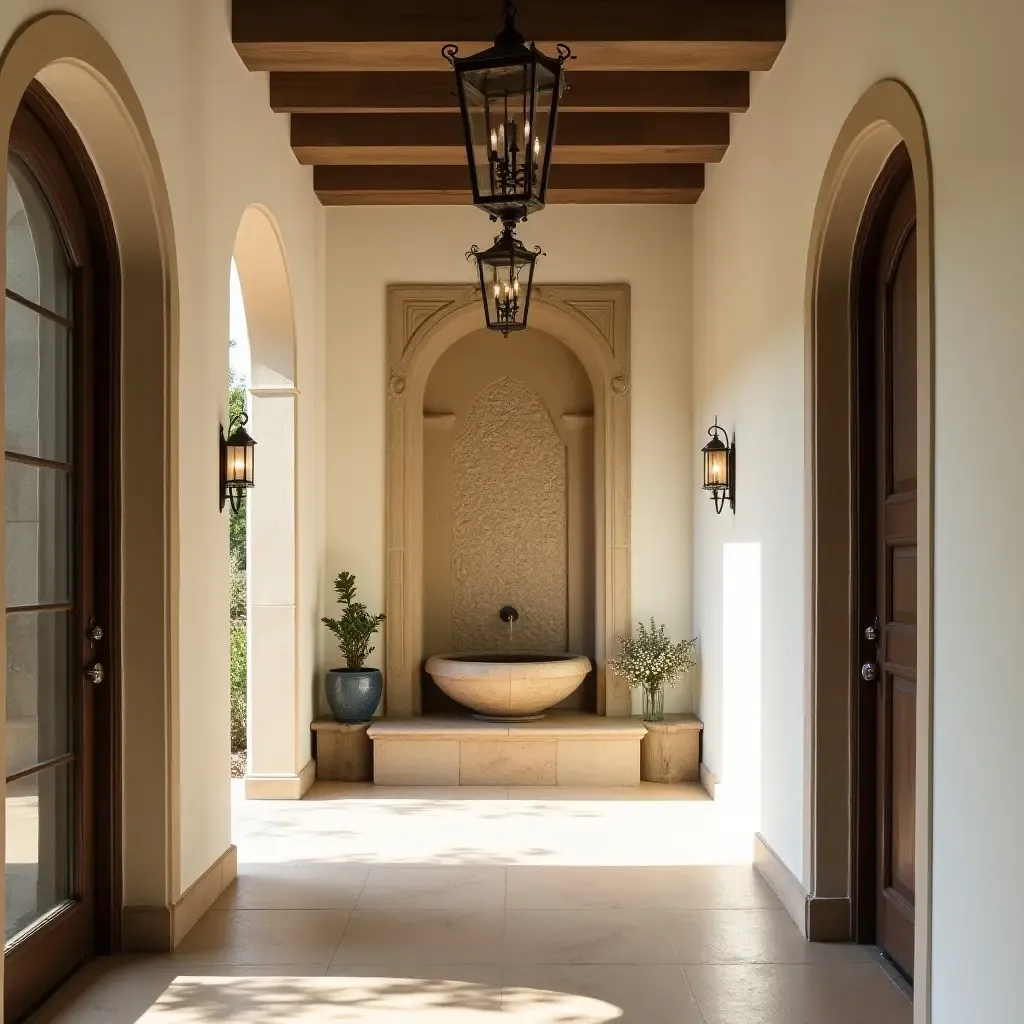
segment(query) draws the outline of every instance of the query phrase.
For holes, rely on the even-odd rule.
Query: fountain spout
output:
[[[519,620],[519,612],[514,606],[506,605],[501,608],[499,612],[500,619],[508,624],[509,628],[509,643],[511,648],[513,643],[514,625]]]

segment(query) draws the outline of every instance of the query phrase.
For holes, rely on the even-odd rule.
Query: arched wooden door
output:
[[[884,172],[870,208],[859,283],[856,461],[858,472],[857,530],[859,617],[853,628],[859,637],[859,716],[857,734],[859,837],[857,931],[859,940],[873,940],[909,979],[914,969],[917,671],[917,244],[915,188],[907,152],[901,145]]]
[[[114,473],[117,378],[114,341],[114,285],[109,224],[102,215],[99,188],[70,126],[42,90],[33,90],[15,116],[7,162],[5,335],[5,514],[6,703],[5,1020],[18,1021],[77,965],[97,950],[116,946],[119,873],[117,803],[114,788],[118,744],[114,615],[116,478]]]

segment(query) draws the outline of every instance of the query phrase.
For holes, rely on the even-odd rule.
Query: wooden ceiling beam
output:
[[[271,107],[279,113],[374,113],[401,112],[415,113],[458,112],[458,103],[452,71],[429,72],[272,72],[269,85]],[[562,110],[601,112],[679,112],[740,113],[749,107],[749,74],[742,72],[572,72],[568,77],[568,87],[562,98]]]
[[[406,0],[371,3],[359,0],[232,0],[232,34],[237,51],[252,71],[429,71],[443,68],[440,46],[453,41],[465,55],[488,47],[500,26],[499,5],[472,0],[448,0],[442,5]],[[572,70],[770,70],[786,38],[786,0],[703,0],[697,4],[673,0],[520,0],[517,24],[525,36],[549,53],[557,42],[569,43],[577,57]]]
[[[704,185],[704,167],[699,164],[614,164],[610,165],[557,165],[552,168],[548,196],[548,204],[584,203],[589,204],[693,204],[699,199]],[[466,170],[461,167],[440,165],[412,166],[315,166],[314,171],[314,190],[324,206],[394,205],[467,205],[471,200]]]
[[[370,116],[342,114],[296,114],[291,117],[291,144],[298,159],[303,164],[366,165],[465,165],[466,157],[461,118],[456,114],[412,114],[396,113]],[[573,112],[558,118],[557,161],[561,164],[703,163],[721,161],[729,142],[729,116],[725,114],[665,113],[603,113]]]

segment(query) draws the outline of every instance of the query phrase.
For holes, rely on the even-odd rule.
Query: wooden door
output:
[[[97,735],[109,739],[111,577],[105,561],[113,543],[108,422],[97,410],[112,408],[106,381],[96,399],[98,373],[107,358],[99,325],[109,323],[97,305],[106,298],[96,263],[97,248],[74,170],[45,117],[44,100],[22,105],[12,127],[7,186],[7,287],[5,297],[5,586],[7,695],[6,714],[6,801],[4,1018],[16,1022],[98,947],[97,893],[111,890],[108,880],[98,881],[98,867],[109,874],[118,860],[100,837],[97,822],[109,819],[110,784],[111,750],[97,748]]]
[[[915,829],[917,609],[917,247],[915,190],[905,152],[900,152],[889,169],[887,185],[877,210],[874,238],[861,282],[866,300],[862,358],[861,427],[862,488],[860,513],[861,537],[861,705],[867,716],[860,737],[862,760],[873,760],[874,793],[864,793],[873,811],[871,851],[861,850],[875,861],[862,877],[873,877],[874,941],[910,979],[913,975],[915,885]]]

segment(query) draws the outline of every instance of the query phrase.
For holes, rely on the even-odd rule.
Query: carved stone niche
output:
[[[423,656],[423,400],[430,369],[451,345],[481,327],[478,288],[458,285],[393,285],[388,288],[387,313],[388,350],[386,511],[386,716],[410,717],[421,713],[419,677]],[[577,357],[590,378],[594,396],[595,522],[597,704],[600,715],[628,716],[631,708],[628,686],[606,666],[614,653],[615,637],[630,628],[630,292],[627,284],[555,285],[535,289],[531,302],[531,325],[563,342]]]

